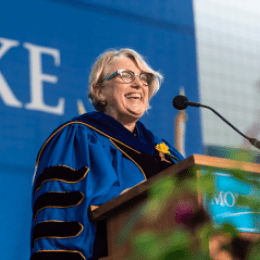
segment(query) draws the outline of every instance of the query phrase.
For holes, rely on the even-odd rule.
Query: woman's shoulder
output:
[[[75,118],[70,121],[68,121],[65,123],[56,128],[47,139],[45,142],[43,146],[49,143],[53,140],[58,139],[62,141],[71,140],[81,137],[81,138],[88,139],[94,136],[94,131],[81,121],[77,120],[76,121]]]
[[[51,134],[47,139],[45,143],[50,141],[51,139],[56,138],[64,138],[69,139],[78,137],[80,135],[85,138],[90,138],[95,136],[99,136],[95,133],[98,133],[92,125],[87,121],[86,120],[86,115],[96,114],[93,111],[92,113],[88,113],[78,116],[77,116],[57,127]]]
[[[36,166],[44,154],[46,155],[55,154],[59,154],[63,151],[67,150],[68,151],[76,150],[81,151],[87,149],[91,147],[97,146],[98,143],[103,144],[105,143],[107,138],[105,138],[97,132],[89,127],[84,122],[80,121],[80,117],[77,117],[61,125],[55,129],[43,144],[38,154],[37,159]]]

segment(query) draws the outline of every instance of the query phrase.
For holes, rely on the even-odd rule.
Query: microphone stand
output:
[[[251,138],[245,135],[234,126],[215,110],[214,109],[210,107],[196,102],[192,102],[188,101],[187,97],[183,96],[176,96],[173,100],[173,105],[175,108],[179,110],[186,109],[187,106],[199,107],[203,107],[208,109],[212,111],[213,112],[226,123],[237,132],[242,136],[247,139],[250,143],[252,145],[260,150],[260,141],[254,138]]]

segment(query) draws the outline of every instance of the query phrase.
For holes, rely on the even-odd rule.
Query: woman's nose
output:
[[[139,75],[135,75],[135,79],[134,79],[133,83],[137,84],[135,85],[139,87],[143,85],[142,81],[140,80]]]

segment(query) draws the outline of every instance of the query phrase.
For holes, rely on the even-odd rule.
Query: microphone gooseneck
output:
[[[219,117],[226,123],[242,136],[248,140],[252,145],[259,149],[260,149],[260,141],[254,138],[251,138],[245,135],[240,131],[233,125],[217,112],[217,111],[210,107],[196,102],[190,102],[187,97],[180,95],[178,96],[177,96],[173,99],[172,103],[175,109],[179,110],[183,110],[185,109],[189,106],[198,107],[203,107],[209,109],[213,112]]]

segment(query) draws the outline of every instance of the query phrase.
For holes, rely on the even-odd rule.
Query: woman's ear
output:
[[[93,89],[94,94],[97,99],[102,102],[105,102],[106,100],[105,96],[103,92],[103,88],[105,87],[99,85],[95,85]]]

